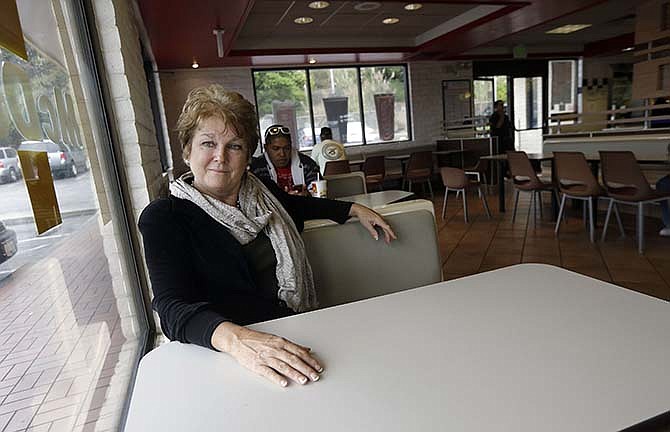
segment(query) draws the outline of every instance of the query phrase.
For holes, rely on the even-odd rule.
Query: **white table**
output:
[[[443,283],[255,325],[256,329],[277,333],[313,348],[327,369],[318,383],[280,388],[238,366],[230,357],[191,345],[169,343],[149,353],[141,361],[125,431],[345,431],[589,431],[616,431],[667,410],[670,406],[670,305],[666,302],[555,267],[537,264],[524,264]]]
[[[389,204],[404,200],[414,195],[413,193],[401,190],[387,190],[383,191],[380,191],[363,194],[359,194],[337,198],[337,200],[354,202],[355,203],[360,204],[373,209],[382,207]]]

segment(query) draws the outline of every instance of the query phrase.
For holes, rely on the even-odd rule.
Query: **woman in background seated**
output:
[[[152,202],[141,214],[139,225],[143,238],[147,264],[154,294],[153,307],[159,314],[163,331],[170,339],[196,344],[230,354],[242,365],[282,386],[288,385],[289,379],[301,384],[318,380],[322,367],[307,348],[277,336],[248,329],[242,325],[281,317],[316,308],[317,302],[311,270],[300,233],[305,219],[328,218],[343,224],[350,216],[356,216],[374,238],[378,239],[377,228],[381,229],[387,243],[396,237],[392,229],[376,212],[357,204],[286,194],[272,182],[263,183],[246,169],[258,143],[257,120],[254,107],[240,95],[214,85],[191,91],[178,119],[177,128],[185,159],[192,170],[172,184],[170,197]]]

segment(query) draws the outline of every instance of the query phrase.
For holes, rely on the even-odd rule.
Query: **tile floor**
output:
[[[50,257],[34,264],[23,266],[9,278],[0,283],[0,432],[28,431],[41,432],[117,430],[143,336],[130,303],[112,235],[111,223],[102,228],[94,217],[77,233],[70,236],[56,247]]]

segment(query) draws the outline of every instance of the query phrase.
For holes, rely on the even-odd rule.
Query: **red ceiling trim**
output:
[[[511,5],[505,7],[464,25],[454,30],[442,35],[416,47],[415,51],[419,51],[425,53],[433,51],[430,48],[436,47],[437,45],[441,46],[449,41],[453,36],[464,33],[481,25],[500,18],[526,6],[530,5],[530,3],[525,2],[523,3],[518,3]]]
[[[307,48],[285,49],[264,49],[242,50],[233,50],[229,53],[231,57],[246,56],[264,56],[287,55],[301,55],[336,54],[350,54],[398,52],[403,53],[410,52],[416,49],[415,47],[406,47],[382,47],[378,48],[372,47],[355,47],[333,48]]]
[[[584,57],[590,57],[616,53],[620,53],[622,49],[635,46],[635,33],[629,33],[614,37],[586,44],[584,48]]]
[[[233,46],[237,39],[250,13],[254,6],[255,0],[248,0],[246,7],[241,15],[240,19],[238,21],[231,39],[230,39],[228,44],[224,50],[224,56],[228,56],[231,51]]]

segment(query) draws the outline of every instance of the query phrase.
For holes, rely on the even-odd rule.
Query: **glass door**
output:
[[[512,97],[513,103],[512,121],[515,127],[515,146],[517,150],[521,150],[530,153],[542,153],[543,118],[543,81],[541,76],[529,77],[513,78],[512,89],[513,93]]]

